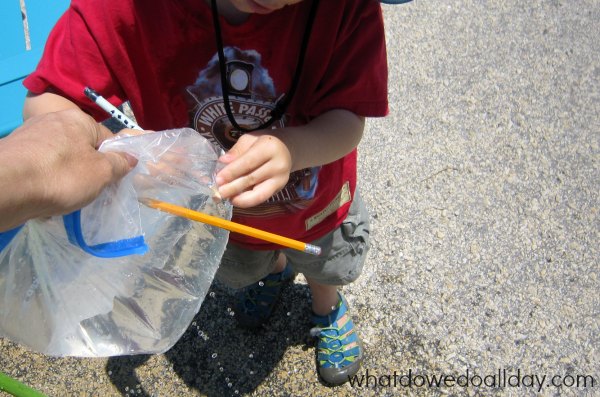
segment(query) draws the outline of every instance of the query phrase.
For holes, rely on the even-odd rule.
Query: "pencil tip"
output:
[[[153,207],[153,205],[155,200],[145,197],[138,197],[138,202],[139,202],[144,205],[149,207]]]
[[[94,101],[98,98],[98,94],[92,89],[88,87],[85,87],[84,90],[84,94],[93,101]]]
[[[213,197],[211,197],[214,203],[217,204],[221,203],[223,200],[223,199],[219,192],[217,187],[215,186],[211,186],[212,196]]]

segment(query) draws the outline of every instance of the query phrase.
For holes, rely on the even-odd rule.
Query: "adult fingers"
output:
[[[96,137],[95,147],[98,148],[105,140],[113,138],[115,135],[109,129],[102,125],[94,122],[94,125],[90,126],[92,130],[92,134]]]
[[[145,134],[151,132],[155,131],[143,130],[128,129],[126,128],[121,130],[117,133],[114,133],[106,127],[104,125],[96,123],[97,127],[97,132],[94,133],[97,137],[96,147],[99,147],[102,142],[109,139],[117,138],[121,138]]]
[[[109,183],[117,181],[123,177],[137,165],[138,160],[130,154],[122,152],[109,152],[103,154],[105,158],[109,163],[111,167],[111,177]]]
[[[156,131],[152,130],[143,130],[126,128],[118,132],[121,134],[126,134],[130,136],[142,135],[145,134],[149,133],[153,133]]]
[[[152,130],[141,130],[135,129],[125,128],[121,130],[115,135],[126,137],[129,136],[134,136],[146,134],[156,132]]]

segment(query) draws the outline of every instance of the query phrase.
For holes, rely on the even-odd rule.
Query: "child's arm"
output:
[[[59,95],[47,92],[38,95],[29,92],[25,100],[23,112],[23,118],[26,120],[32,117],[48,113],[70,109],[80,109],[77,105],[69,100]]]
[[[264,202],[287,183],[290,172],[309,167],[330,163],[351,152],[359,144],[364,128],[364,119],[347,110],[332,110],[319,116],[304,126],[292,127],[276,130],[265,130],[242,135],[237,142],[220,160],[227,165],[216,175],[220,195],[224,198],[229,198],[235,206],[246,208],[254,206]]]

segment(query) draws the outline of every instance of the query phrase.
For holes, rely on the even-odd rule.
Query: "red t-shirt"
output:
[[[107,116],[83,95],[85,85],[93,88],[115,105],[129,100],[138,122],[144,129],[159,130],[191,126],[212,142],[227,149],[234,143],[238,135],[231,127],[224,110],[214,31],[210,9],[202,0],[156,0],[135,4],[135,0],[73,0],[70,7],[51,33],[38,69],[25,80],[25,86],[34,93],[51,91],[69,98],[100,121]],[[379,3],[372,0],[326,0],[320,2],[297,91],[283,119],[275,124],[277,128],[302,124],[329,110],[345,109],[364,117],[384,116],[387,112],[387,70],[383,23]],[[221,18],[222,37],[225,50],[231,106],[238,124],[252,126],[267,119],[274,102],[290,88],[311,3],[307,0],[266,15],[252,14],[244,24],[233,26]],[[356,184],[356,150],[342,158],[326,165],[293,173],[287,186],[265,203],[248,210],[235,209],[234,221],[307,242],[327,234],[345,219]],[[254,249],[273,249],[274,245],[233,233],[230,241]]]

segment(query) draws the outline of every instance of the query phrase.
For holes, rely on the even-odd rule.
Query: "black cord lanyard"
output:
[[[251,129],[247,129],[238,125],[232,112],[227,85],[226,65],[220,23],[216,0],[211,0],[211,6],[216,42],[218,53],[222,92],[227,116],[233,127],[239,131],[245,132],[249,132],[267,128],[283,116],[295,93],[303,67],[307,48],[318,6],[320,0],[312,0],[312,4],[303,37],[294,75],[289,92],[277,101],[270,113],[270,118],[258,127]]]

